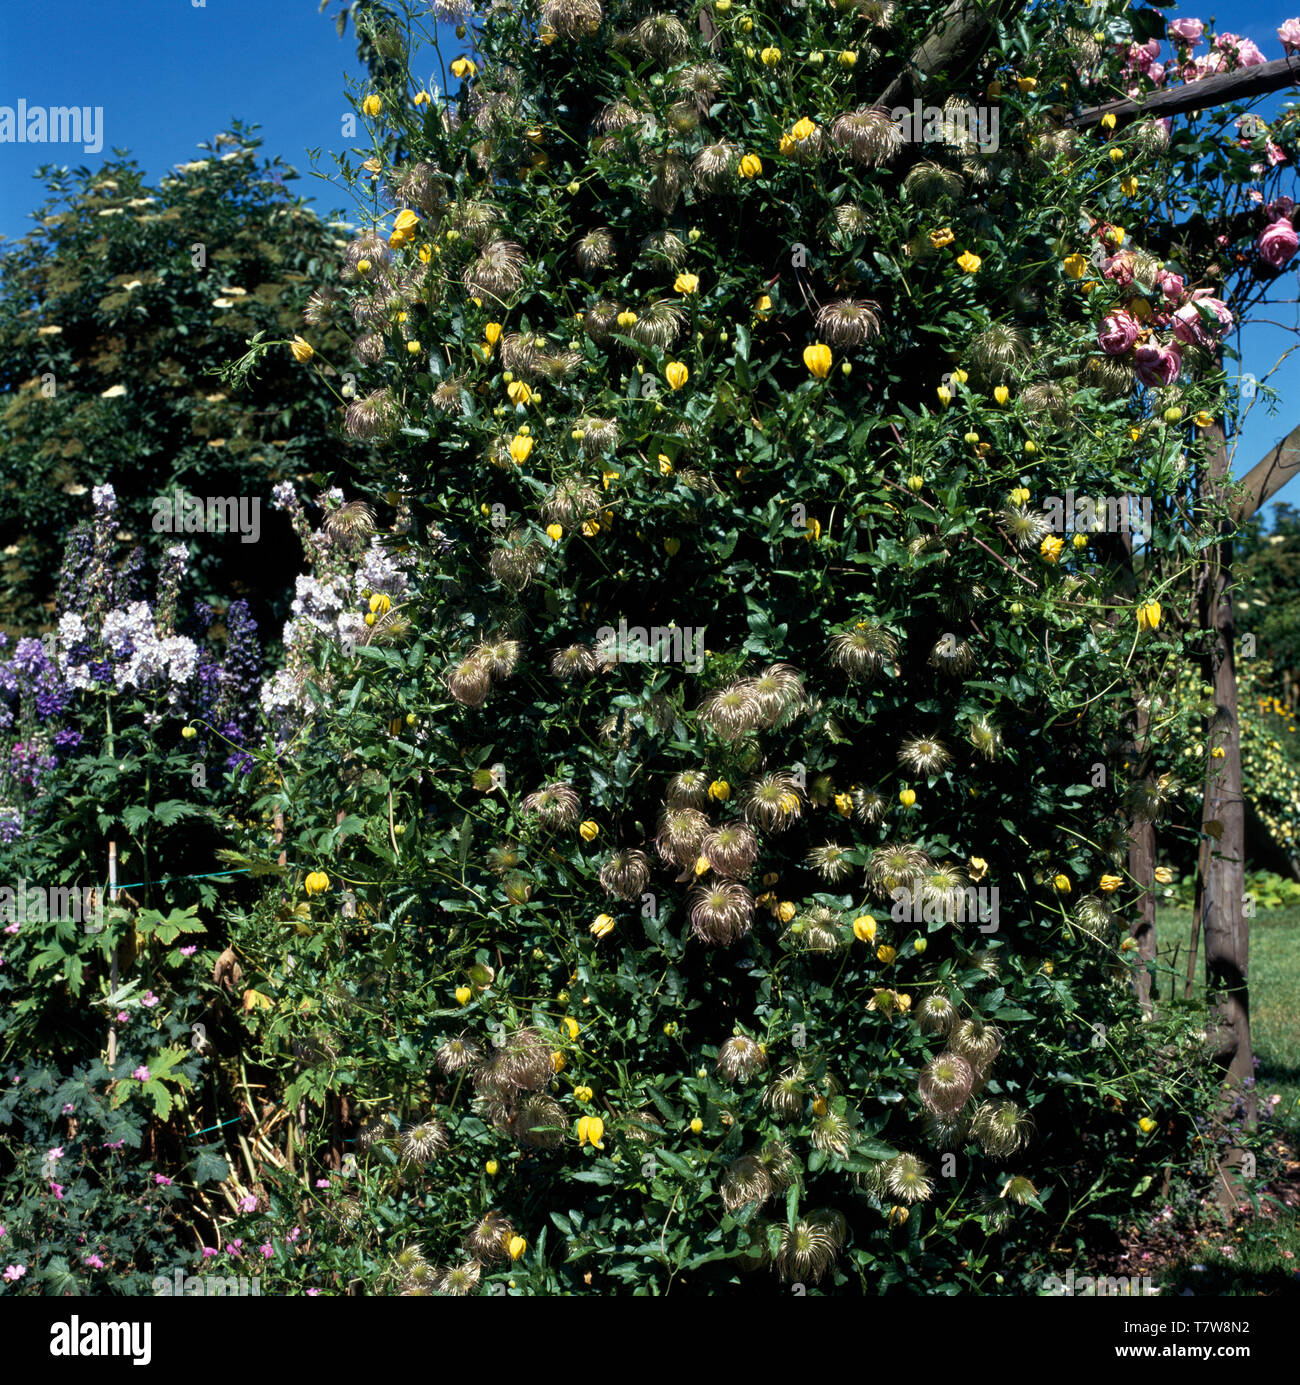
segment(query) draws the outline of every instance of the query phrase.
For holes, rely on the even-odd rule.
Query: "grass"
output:
[[[1260,911],[1251,923],[1249,982],[1253,1050],[1258,1061],[1257,1088],[1261,1105],[1274,1093],[1282,1098],[1275,1108],[1275,1119],[1287,1128],[1293,1139],[1300,1139],[1300,985],[1300,907]],[[1185,975],[1192,915],[1188,911],[1160,910],[1156,921],[1161,963],[1173,963],[1176,955],[1178,969]],[[1203,946],[1196,984],[1203,985]],[[1168,978],[1162,979],[1162,992],[1167,994]]]
[[[1294,1158],[1300,1139],[1300,973],[1300,907],[1258,912],[1251,924],[1249,978],[1253,1048],[1257,1061],[1257,1094],[1263,1111],[1270,1097],[1280,1096],[1272,1117],[1281,1130],[1284,1157]],[[1159,1276],[1164,1294],[1180,1294],[1186,1289],[1197,1295],[1300,1295],[1300,1222],[1294,1206],[1278,1208],[1277,1216],[1248,1216],[1227,1228],[1205,1231],[1186,1247],[1182,1257]],[[1156,921],[1161,963],[1174,965],[1185,975],[1191,921],[1190,911],[1160,910]],[[1294,1188],[1295,1179],[1279,1178],[1272,1183],[1275,1194],[1287,1184]],[[1196,985],[1203,984],[1203,953]],[[1162,977],[1162,993],[1168,995],[1169,978]]]

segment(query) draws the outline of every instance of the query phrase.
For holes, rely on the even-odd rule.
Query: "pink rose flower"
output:
[[[1156,273],[1157,284],[1168,301],[1177,301],[1181,296],[1185,287],[1185,278],[1162,268]]]
[[[1157,86],[1161,85],[1165,79],[1166,71],[1166,65],[1161,63],[1153,63],[1147,71],[1146,75],[1151,82]]]
[[[1285,217],[1289,218],[1295,208],[1296,204],[1289,196],[1281,195],[1268,204],[1264,211],[1271,223]]]
[[[1173,345],[1164,347],[1148,344],[1137,348],[1134,358],[1135,370],[1139,382],[1148,387],[1166,386],[1175,382],[1181,373],[1182,363],[1180,347]]]
[[[1280,147],[1270,140],[1266,140],[1266,151],[1270,167],[1289,161],[1287,157]]]
[[[1264,262],[1273,268],[1280,269],[1293,257],[1300,245],[1300,239],[1290,221],[1284,217],[1266,226],[1260,234],[1256,243],[1260,255]]]
[[[1240,39],[1236,48],[1236,56],[1242,67],[1262,65],[1267,61],[1264,54],[1251,39]]]
[[[1140,332],[1140,324],[1128,313],[1121,310],[1105,317],[1098,333],[1098,344],[1108,355],[1121,355],[1132,348]]]
[[[1212,313],[1221,331],[1233,325],[1233,315],[1225,304],[1211,295],[1209,290],[1197,290],[1192,295],[1191,300],[1180,307],[1174,315],[1173,329],[1176,338],[1186,344],[1211,345],[1216,336],[1207,328],[1197,304],[1201,305]]]
[[[1285,21],[1277,30],[1277,34],[1282,43],[1285,53],[1289,54],[1300,48],[1300,19],[1294,18]]]
[[[1173,37],[1188,43],[1195,44],[1201,40],[1204,32],[1204,26],[1201,21],[1191,18],[1172,20],[1166,26],[1168,34]]]

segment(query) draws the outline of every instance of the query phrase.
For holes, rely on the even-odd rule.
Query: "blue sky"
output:
[[[342,195],[313,176],[305,151],[316,146],[327,152],[351,143],[340,136],[347,77],[363,77],[351,28],[341,40],[330,15],[319,13],[319,0],[135,0],[40,0],[36,8],[7,0],[0,8],[0,105],[63,106],[103,107],[103,151],[88,155],[79,147],[0,143],[0,235],[12,239],[24,234],[41,189],[31,175],[42,161],[95,167],[116,149],[128,149],[153,183],[176,163],[198,157],[196,146],[228,127],[234,117],[259,125],[265,156],[278,155],[303,175],[294,188],[327,213],[345,204]],[[1252,38],[1270,59],[1282,56],[1275,30],[1284,19],[1300,15],[1300,0],[1232,2],[1214,7],[1185,6],[1166,14],[1195,17]],[[1300,351],[1271,381],[1284,395],[1273,418],[1259,405],[1247,420],[1237,457],[1238,470],[1246,470],[1299,419]],[[1286,329],[1300,327],[1300,310],[1292,303],[1278,305],[1266,315],[1277,324],[1252,327],[1243,336],[1244,369],[1262,378],[1297,337]],[[448,59],[460,47],[448,26],[439,26],[440,43]],[[1258,107],[1266,120],[1289,97],[1285,92]],[[1299,478],[1280,492],[1280,498],[1300,506]],[[1291,277],[1282,278],[1283,293],[1294,297]]]

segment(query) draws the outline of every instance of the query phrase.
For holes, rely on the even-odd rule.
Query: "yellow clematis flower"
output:
[[[305,363],[311,360],[315,353],[314,349],[302,336],[295,336],[290,343],[290,349],[296,361],[300,363]]]
[[[578,1119],[577,1127],[580,1147],[588,1143],[598,1149],[604,1149],[602,1139],[604,1132],[604,1121],[598,1116],[584,1116]]]
[[[763,165],[758,155],[749,152],[741,158],[737,171],[738,177],[744,180],[752,179],[761,175],[763,171]]]
[[[383,106],[383,100],[377,95],[372,94],[365,98],[362,105],[363,113],[368,117],[376,117],[382,112]]]
[[[598,824],[593,820],[587,820],[582,822],[579,829],[580,835],[585,841],[590,842],[594,840],[599,835],[600,829]]]
[[[673,390],[678,390],[687,382],[690,373],[688,368],[684,363],[675,361],[668,363],[665,367],[665,378]]]
[[[330,888],[330,880],[326,873],[319,871],[314,871],[307,875],[304,882],[305,891],[310,897],[326,891]]]
[[[979,269],[982,263],[981,258],[969,251],[964,251],[957,259],[957,263],[964,273],[974,275]]]
[[[803,352],[803,360],[811,374],[820,379],[825,379],[829,373],[832,362],[832,353],[830,347],[823,343],[816,343],[806,347]]]

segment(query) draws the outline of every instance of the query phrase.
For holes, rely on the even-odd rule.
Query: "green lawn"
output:
[[[1260,911],[1251,924],[1249,978],[1253,1048],[1258,1061],[1257,1089],[1261,1111],[1267,1111],[1269,1097],[1280,1096],[1274,1118],[1286,1128],[1286,1142],[1293,1151],[1300,1142],[1300,908]],[[1196,1295],[1290,1295],[1300,1292],[1300,1227],[1294,1213],[1247,1219],[1224,1231],[1208,1231],[1188,1246],[1180,1262],[1160,1276],[1164,1294],[1179,1293],[1188,1288]],[[1174,963],[1185,975],[1191,920],[1189,911],[1160,910],[1156,921],[1162,963]],[[1203,953],[1197,981],[1203,983]],[[1169,980],[1165,977],[1161,989],[1167,996]]]
[[[1258,1062],[1257,1085],[1261,1108],[1272,1094],[1282,1097],[1276,1108],[1276,1118],[1300,1138],[1300,908],[1260,911],[1251,923],[1249,980],[1253,1047]],[[1156,920],[1161,962],[1172,963],[1176,952],[1179,971],[1185,973],[1192,917],[1189,911],[1160,910]],[[1203,951],[1196,981],[1203,982]],[[1168,979],[1161,987],[1167,995]]]

